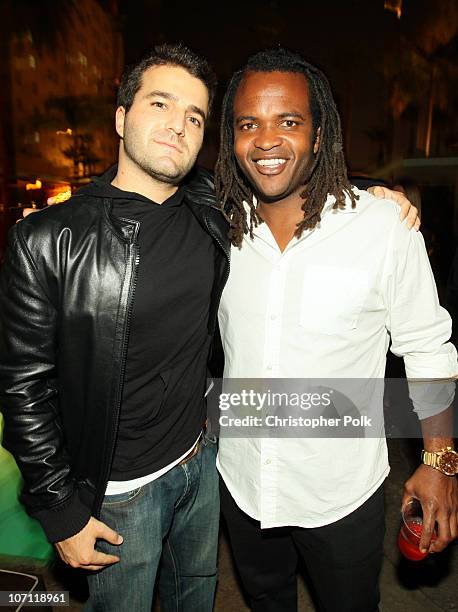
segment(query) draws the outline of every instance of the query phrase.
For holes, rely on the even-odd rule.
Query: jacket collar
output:
[[[184,191],[184,199],[205,229],[214,237],[229,257],[230,247],[228,236],[229,225],[217,205],[213,176],[211,172],[203,168],[195,166],[187,176],[181,185]],[[125,219],[116,219],[111,214],[111,203],[108,196],[104,201],[106,214],[117,232],[124,239],[130,241],[136,230],[133,223]],[[98,179],[110,183],[117,171],[117,165],[113,165]]]

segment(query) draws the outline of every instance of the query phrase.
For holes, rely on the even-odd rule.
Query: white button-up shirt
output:
[[[282,253],[266,223],[256,228],[254,240],[245,235],[241,249],[232,248],[230,277],[223,293],[219,313],[219,321],[225,357],[225,378],[324,378],[383,379],[390,336],[392,353],[404,357],[407,376],[411,378],[450,378],[458,373],[456,349],[450,344],[451,318],[439,304],[434,280],[421,234],[407,229],[399,220],[399,207],[390,200],[378,200],[365,191],[356,190],[360,198],[355,209],[332,210],[333,198],[328,198],[320,224],[313,230],[304,232],[300,239],[293,238]],[[389,472],[385,438],[232,438],[223,436],[220,440],[217,466],[228,488],[240,508],[250,516],[260,521],[263,528],[286,526],[316,527],[336,521],[358,508],[381,484]]]

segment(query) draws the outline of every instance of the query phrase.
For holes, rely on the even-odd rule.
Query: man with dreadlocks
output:
[[[452,325],[448,313],[440,307],[422,236],[399,223],[397,205],[352,187],[347,177],[339,116],[325,75],[294,53],[280,49],[258,53],[231,79],[223,104],[220,153],[216,169],[216,185],[223,212],[231,224],[231,273],[222,297],[219,318],[225,358],[225,378],[286,378],[383,379],[388,343],[395,354],[403,357],[408,378],[453,379],[458,371],[456,350],[448,341]],[[238,438],[221,435],[218,460],[223,510],[238,568],[254,611],[296,611],[296,567],[299,554],[306,563],[320,609],[329,612],[374,612],[379,604],[378,576],[381,566],[384,523],[382,484],[389,470],[385,437],[358,438]],[[428,465],[427,458],[454,445],[447,428],[454,385],[445,385],[444,399],[432,415],[427,402],[416,401],[415,409],[422,422],[425,450],[431,452],[405,485],[403,505],[412,497],[420,498],[425,513],[421,549],[438,552],[457,536],[457,478]],[[439,526],[437,540],[430,540],[435,520]]]

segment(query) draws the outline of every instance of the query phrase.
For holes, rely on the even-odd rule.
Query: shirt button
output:
[[[270,317],[271,320],[275,320],[277,317],[277,315],[276,314],[272,314]]]
[[[268,364],[266,367],[267,370],[272,370],[273,368],[272,364]]]
[[[269,459],[268,458],[265,462],[266,465],[270,465],[271,464],[271,460]]]

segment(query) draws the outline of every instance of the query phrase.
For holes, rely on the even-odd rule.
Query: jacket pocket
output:
[[[169,384],[171,375],[171,371],[170,370],[163,372],[159,372],[150,387],[151,396],[155,399],[145,402],[144,406],[138,408],[138,412],[137,415],[138,419],[135,424],[135,428],[140,427],[141,429],[152,426],[158,421],[160,421],[163,415],[163,411],[168,397],[169,389]]]

